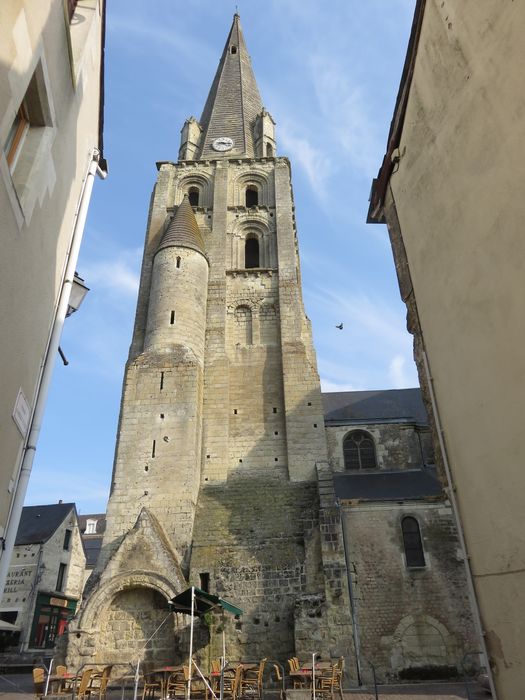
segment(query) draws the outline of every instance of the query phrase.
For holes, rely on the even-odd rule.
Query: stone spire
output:
[[[227,156],[255,157],[254,138],[255,118],[262,112],[263,106],[242,32],[239,15],[235,13],[231,28],[200,121],[203,132],[200,159],[215,158],[222,152],[213,149],[212,144],[216,138],[225,137],[233,141],[233,147],[227,151]]]
[[[203,239],[192,207],[189,202],[188,195],[185,195],[183,200],[177,209],[166,230],[157,249],[157,253],[161,250],[168,247],[183,247],[193,249],[205,255],[205,248]]]

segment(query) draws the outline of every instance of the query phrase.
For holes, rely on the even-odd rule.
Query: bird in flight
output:
[[[340,324],[335,326],[337,329],[342,330],[343,328],[343,323],[341,322]]]

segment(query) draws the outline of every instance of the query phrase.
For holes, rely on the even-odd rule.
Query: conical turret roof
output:
[[[188,195],[185,195],[183,201],[178,207],[165,232],[158,247],[157,252],[165,248],[174,246],[190,248],[199,252],[205,255],[205,245],[192,207],[189,202]]]
[[[203,130],[203,139],[200,158],[216,158],[219,153],[212,148],[213,141],[221,136],[233,139],[233,146],[228,155],[255,157],[253,132],[256,116],[262,111],[263,106],[242,32],[239,15],[236,13],[203,111],[200,122]]]

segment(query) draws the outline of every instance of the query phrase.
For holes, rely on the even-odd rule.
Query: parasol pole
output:
[[[50,661],[49,667],[47,670],[47,675],[45,687],[44,696],[47,696],[49,687],[51,671],[53,666],[54,659],[53,657]],[[45,668],[45,663],[44,666]]]
[[[316,689],[315,682],[316,684],[315,675],[315,658],[317,655],[317,653],[313,651],[312,656],[312,684],[313,700],[316,700]]]
[[[224,680],[224,669],[226,665],[225,652],[226,648],[225,643],[225,617],[224,608],[222,608],[222,654],[221,661],[220,684],[220,700],[223,700]]]
[[[194,607],[195,589],[193,585],[191,588],[191,612],[190,635],[189,658],[189,674],[187,688],[187,700],[190,700],[191,694],[191,684],[193,661],[192,657],[193,655],[193,638],[194,616]]]

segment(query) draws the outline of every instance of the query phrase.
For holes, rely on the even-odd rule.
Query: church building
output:
[[[168,600],[193,584],[243,608],[243,617],[227,622],[228,658],[244,660],[306,658],[316,651],[323,659],[345,657],[348,674],[355,681],[367,676],[372,661],[383,678],[408,677],[414,668],[453,674],[465,652],[477,648],[462,559],[450,507],[435,474],[432,441],[419,389],[321,394],[310,324],[303,306],[294,202],[289,159],[277,154],[275,122],[263,105],[236,13],[200,120],[190,117],[182,127],[178,160],[160,162],[149,213],[133,338],[126,367],[106,528],[98,562],[87,585],[83,605],[69,629],[68,658],[69,664],[134,662],[138,657],[166,663],[186,658],[188,620],[175,613],[145,649],[146,641],[168,613]],[[200,623],[196,651],[204,665],[221,654],[220,623]]]

